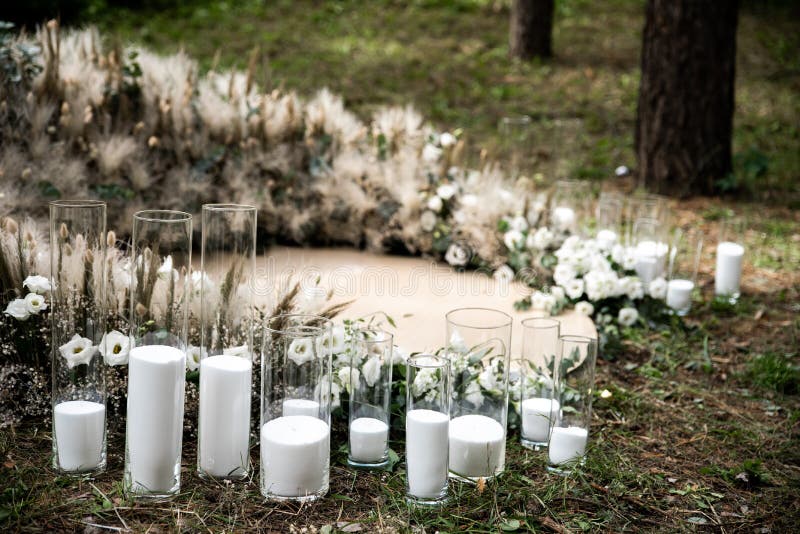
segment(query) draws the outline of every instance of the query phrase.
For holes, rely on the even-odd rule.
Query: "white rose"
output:
[[[128,362],[130,349],[132,344],[131,338],[116,330],[105,333],[99,346],[99,350],[104,359],[105,363],[110,366],[121,365],[126,365]]]
[[[436,195],[433,195],[428,199],[427,204],[427,208],[435,213],[437,213],[441,211],[443,207],[443,199]]]
[[[639,319],[639,314],[636,308],[628,307],[620,309],[617,319],[620,325],[627,326],[632,326]]]
[[[455,144],[457,140],[455,136],[449,132],[445,132],[440,135],[439,142],[441,146],[446,148],[451,146]]]
[[[30,314],[38,315],[42,311],[47,310],[47,305],[44,297],[35,293],[30,293],[24,297],[24,301],[27,309]]]
[[[367,360],[362,367],[362,374],[368,387],[373,387],[380,377],[382,364],[380,357],[374,356]]]
[[[455,195],[456,191],[456,187],[451,184],[442,184],[437,188],[436,192],[437,196],[443,200],[449,200]]]
[[[445,261],[452,266],[465,266],[469,261],[469,252],[466,248],[454,243],[449,246],[445,255]]]
[[[576,273],[574,268],[570,265],[565,263],[560,263],[554,268],[553,278],[557,285],[565,287],[576,277]]]
[[[493,276],[494,279],[502,283],[508,283],[514,279],[515,274],[512,268],[508,265],[504,264],[494,271]]]
[[[577,299],[581,297],[584,291],[584,280],[576,278],[569,281],[564,285],[564,290],[570,299]]]
[[[662,276],[651,281],[648,285],[648,291],[651,297],[655,299],[663,300],[666,296],[667,290],[667,282]]]
[[[67,361],[68,368],[72,368],[78,365],[90,363],[92,358],[97,351],[97,347],[93,346],[90,339],[81,337],[79,334],[75,334],[71,340],[59,348],[59,352]]]
[[[575,311],[580,314],[590,317],[594,314],[594,306],[590,302],[586,301],[581,301],[575,304]]]
[[[8,303],[7,307],[4,313],[18,320],[22,321],[27,320],[30,314],[26,301],[23,299],[14,299]]]
[[[510,250],[516,249],[518,244],[522,244],[525,238],[521,232],[513,229],[506,232],[503,237],[504,243],[506,247]]]
[[[314,349],[312,341],[312,338],[294,338],[291,343],[288,350],[288,357],[298,366],[311,361],[314,357]]]
[[[424,146],[422,153],[422,156],[425,161],[431,163],[435,163],[441,158],[443,150],[429,143]]]
[[[428,232],[432,231],[435,227],[437,223],[437,217],[435,213],[429,210],[426,210],[421,214],[420,221],[421,226],[424,231]]]
[[[23,283],[23,287],[27,288],[30,292],[42,294],[51,291],[51,284],[48,278],[43,276],[35,275],[31,275],[26,278]]]
[[[509,223],[511,229],[520,232],[525,232],[528,228],[528,222],[524,217],[520,216],[514,216]]]
[[[461,205],[468,207],[473,207],[478,205],[479,200],[477,196],[473,194],[467,194],[461,197]]]
[[[200,365],[201,360],[207,356],[207,351],[205,348],[197,346],[191,346],[191,344],[188,348],[187,367],[190,371],[194,371],[198,369]]]
[[[471,381],[465,391],[465,399],[473,404],[475,408],[479,408],[483,405],[484,401],[484,397],[481,391],[480,385],[476,381]]]

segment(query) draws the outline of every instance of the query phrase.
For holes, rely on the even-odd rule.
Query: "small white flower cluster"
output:
[[[18,298],[9,302],[4,313],[20,321],[25,321],[32,315],[39,315],[39,313],[47,309],[47,303],[43,294],[49,292],[51,288],[50,280],[45,277],[37,275],[29,276],[24,280],[23,286],[30,291],[24,298]]]

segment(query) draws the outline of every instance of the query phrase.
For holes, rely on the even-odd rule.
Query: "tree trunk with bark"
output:
[[[738,0],[647,0],[641,63],[641,80],[635,138],[640,179],[650,190],[674,196],[684,196],[695,193],[708,194],[713,192],[715,181],[731,172],[731,145],[734,102],[734,89]]]
[[[546,58],[552,56],[552,35],[554,4],[554,0],[514,0],[511,11],[510,30],[510,54],[514,57],[529,59],[536,57]]]

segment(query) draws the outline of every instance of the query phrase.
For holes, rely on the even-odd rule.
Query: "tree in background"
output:
[[[635,138],[640,178],[650,190],[674,196],[684,196],[694,193],[713,193],[715,181],[731,173],[731,148],[733,113],[738,0],[648,0],[642,50],[641,80]]]
[[[554,0],[514,0],[512,5],[510,23],[510,52],[512,56],[527,59],[538,57],[546,58],[552,56],[552,35],[554,4]]]

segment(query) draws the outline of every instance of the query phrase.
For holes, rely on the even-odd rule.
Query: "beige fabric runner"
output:
[[[521,320],[541,314],[533,311],[520,313],[514,310],[513,303],[531,291],[520,283],[503,284],[482,273],[471,272],[459,273],[442,264],[427,259],[374,254],[350,249],[274,247],[258,259],[258,278],[263,283],[288,279],[305,280],[309,286],[319,277],[321,287],[333,290],[333,302],[354,301],[341,317],[356,318],[383,311],[395,320],[397,327],[394,331],[396,344],[410,352],[433,350],[445,344],[445,314],[452,309],[463,307],[481,307],[494,308],[513,316],[512,339],[512,359],[520,355],[521,339]],[[562,322],[562,333],[597,336],[593,320],[572,312],[559,317]]]

